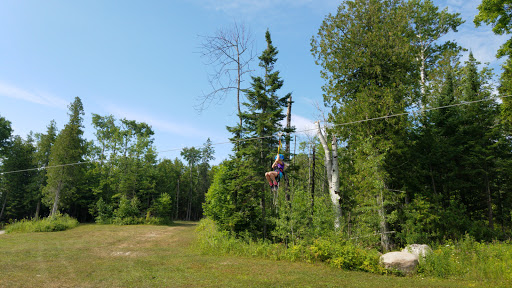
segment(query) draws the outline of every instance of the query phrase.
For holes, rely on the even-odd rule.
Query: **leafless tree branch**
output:
[[[202,112],[213,103],[216,104],[221,103],[232,92],[236,93],[238,113],[240,116],[240,94],[244,77],[252,72],[250,65],[255,57],[253,50],[254,43],[252,35],[245,25],[235,21],[232,27],[218,29],[213,36],[202,36],[202,41],[199,47],[201,56],[204,60],[204,64],[211,70],[208,74],[208,79],[211,90],[198,97],[198,103],[195,107],[198,112]],[[240,117],[240,126],[242,121]]]

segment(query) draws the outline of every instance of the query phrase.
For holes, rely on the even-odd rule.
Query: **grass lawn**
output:
[[[202,255],[194,249],[195,223],[180,222],[173,226],[146,226],[82,225],[76,228],[61,232],[39,233],[17,233],[0,235],[0,287],[500,287],[511,287],[510,283],[469,282],[464,280],[423,279],[417,276],[413,277],[380,276],[368,273],[343,271],[323,264],[312,264],[239,257]]]

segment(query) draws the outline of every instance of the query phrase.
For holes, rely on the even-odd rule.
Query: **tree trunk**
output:
[[[263,238],[266,239],[267,232],[266,213],[266,206],[265,195],[266,185],[265,183],[260,187],[262,187],[260,192],[261,196],[262,215],[263,223]],[[263,151],[263,142],[262,144],[263,138],[260,142],[260,165],[264,165],[264,163],[263,158],[264,160]],[[276,203],[277,205],[277,201],[276,199]]]
[[[240,54],[238,51],[238,46],[236,46],[237,50],[237,99],[237,108],[238,110],[239,124],[238,139],[241,139],[242,131],[242,125],[243,125],[241,112],[240,103],[241,80],[242,75],[241,73]],[[237,148],[239,144],[239,142],[237,142]],[[236,150],[238,151],[238,147]]]
[[[8,196],[9,192],[8,194],[8,191],[7,191],[3,202],[1,211],[0,212],[0,219],[2,219],[5,209]]]
[[[292,97],[291,94],[288,100],[287,115],[287,124],[286,126],[288,130],[291,128],[291,111],[292,101]],[[290,206],[291,205],[290,200],[289,188],[288,177],[286,177],[285,179],[284,188],[286,202],[287,200]],[[290,157],[290,132],[288,132],[287,133],[286,139],[285,156]]]
[[[342,213],[340,202],[341,198],[339,188],[340,185],[339,180],[339,171],[337,147],[337,138],[333,134],[332,139],[332,170],[331,174],[332,180],[332,187],[330,190],[331,198],[334,208],[336,217],[335,220],[335,225],[336,229],[339,229],[341,225],[341,221]]]
[[[315,171],[316,157],[315,159],[316,146],[311,144],[312,148],[312,157],[310,157],[310,167],[309,172],[310,184],[311,204],[311,223],[314,216],[314,212],[315,190],[315,179],[314,174],[315,176]]]
[[[319,120],[316,122],[317,126],[317,133],[325,153],[325,165],[329,190],[331,190],[332,184],[332,179],[331,175],[332,171],[331,152],[328,146],[325,138],[321,131],[320,124]]]
[[[37,203],[35,215],[35,218],[36,220],[39,219],[40,208],[41,200],[39,199]]]
[[[381,245],[384,252],[386,252],[391,250],[390,244],[389,233],[386,218],[384,206],[384,199],[382,190],[381,188],[381,193],[377,197],[378,212],[380,220],[379,223],[380,228],[381,232]]]
[[[425,67],[426,65],[424,52],[423,48],[420,54],[421,63],[420,68],[420,83],[421,97],[422,104],[421,102],[422,108],[423,110],[425,107],[424,103],[426,102],[426,99],[424,99],[426,92],[426,87],[425,89],[426,83]]]
[[[337,139],[333,134],[331,146],[332,152],[329,148],[325,138],[321,130],[319,121],[316,121],[318,133],[317,133],[321,143],[324,149],[325,155],[325,166],[327,174],[327,178],[329,186],[329,192],[333,206],[334,211],[335,215],[335,219],[334,226],[337,231],[341,225],[341,210],[339,190],[339,170],[338,166],[337,143]]]
[[[60,195],[62,184],[62,180],[60,180],[56,190],[55,195],[53,206],[50,216],[54,216],[56,215],[58,211],[58,207],[60,199]]]
[[[485,176],[486,180],[487,199],[488,213],[488,220],[489,228],[492,229],[493,229],[494,225],[493,222],[492,203],[492,198],[489,180],[487,172]]]
[[[293,152],[294,157],[292,163],[293,167],[295,165],[295,161],[296,149],[297,139],[296,139],[297,137],[295,133],[294,138],[294,154]],[[294,180],[292,177],[291,182],[291,183],[292,188],[294,184]]]
[[[180,180],[178,177],[177,186],[176,203],[176,213],[175,220],[177,220],[179,215],[178,216],[179,208],[179,200],[180,184]]]
[[[437,192],[434,178],[433,173],[432,167],[430,163],[429,165],[430,171],[431,180],[433,188],[434,195],[435,194],[437,194]]]

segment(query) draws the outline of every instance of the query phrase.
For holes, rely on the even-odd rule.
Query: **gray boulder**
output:
[[[412,244],[407,246],[401,251],[404,252],[408,252],[415,255],[419,258],[420,257],[424,259],[425,258],[427,254],[432,253],[432,249],[427,245],[423,244]]]
[[[408,252],[390,252],[381,256],[380,259],[381,264],[387,269],[395,269],[400,271],[406,274],[409,274],[415,271],[415,269],[419,262],[418,260],[418,256]]]

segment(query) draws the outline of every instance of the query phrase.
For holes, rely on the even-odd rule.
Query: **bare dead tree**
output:
[[[207,108],[213,103],[217,104],[223,101],[229,93],[236,92],[238,114],[240,121],[240,128],[242,125],[242,121],[240,103],[240,94],[242,87],[244,76],[252,71],[250,68],[250,64],[255,57],[253,51],[254,42],[251,32],[243,23],[239,23],[235,21],[232,27],[218,29],[213,36],[201,36],[203,40],[200,46],[201,57],[206,59],[205,64],[210,67],[212,71],[208,75],[208,80],[211,88],[211,92],[205,93],[199,97],[199,104],[195,108],[200,112]]]

